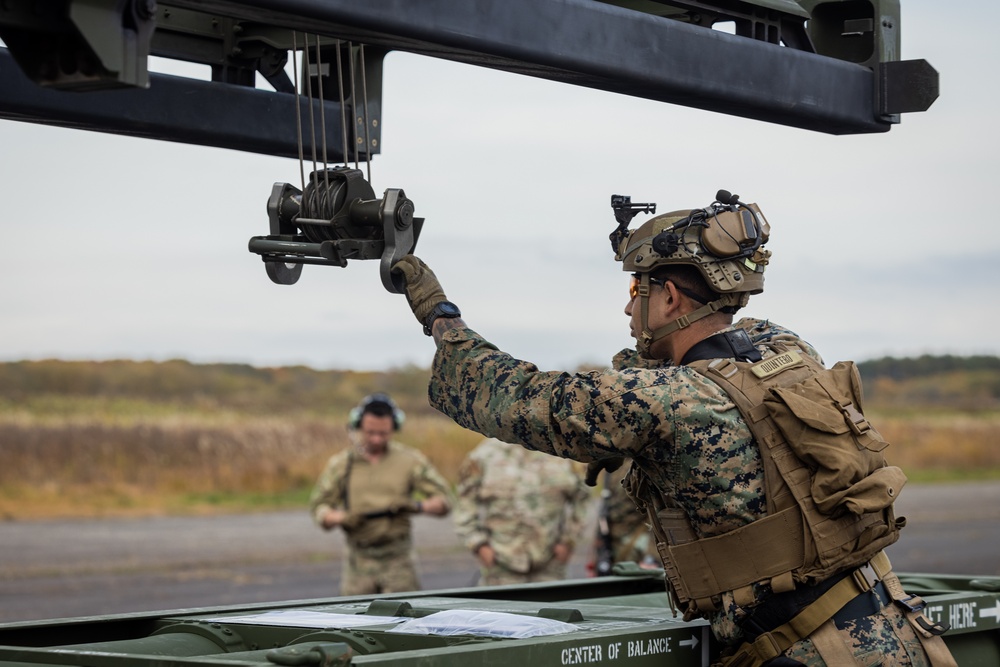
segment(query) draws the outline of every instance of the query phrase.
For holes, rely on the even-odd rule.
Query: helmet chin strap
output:
[[[642,331],[637,339],[636,348],[642,358],[649,359],[655,359],[650,353],[651,346],[657,341],[676,331],[687,327],[695,322],[711,315],[728,306],[744,307],[749,299],[749,294],[743,293],[731,293],[721,295],[719,299],[710,302],[699,308],[676,319],[653,331],[649,327],[648,322],[649,310],[648,306],[649,296],[649,273],[642,273],[638,290],[640,298],[640,312]]]

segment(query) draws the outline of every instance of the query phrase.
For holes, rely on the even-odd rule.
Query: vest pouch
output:
[[[811,494],[818,510],[827,515],[858,514],[880,511],[891,505],[907,478],[898,467],[886,467],[883,451],[888,445],[862,414],[860,380],[853,362],[841,362],[828,370],[823,370],[800,382],[784,387],[772,387],[763,402],[770,416],[795,455],[807,465],[811,472]]]
[[[829,502],[837,506],[842,506],[848,511],[856,515],[883,510],[891,505],[895,500],[901,488],[905,485],[907,479],[901,468],[894,466],[886,466],[876,470],[869,475],[847,489],[830,497]]]

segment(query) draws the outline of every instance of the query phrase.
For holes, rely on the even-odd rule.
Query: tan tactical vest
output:
[[[888,445],[863,415],[860,378],[853,362],[840,362],[830,369],[791,346],[776,345],[776,354],[756,363],[721,359],[695,361],[686,365],[720,385],[733,400],[758,443],[763,463],[767,516],[732,532],[698,540],[685,513],[652,485],[635,465],[626,483],[629,493],[645,507],[666,573],[667,589],[688,620],[719,609],[721,592],[734,591],[736,604],[747,605],[754,603],[753,584],[769,584],[775,593],[791,590],[798,582],[819,582],[836,573],[866,563],[883,548],[895,542],[906,520],[893,517],[892,503],[907,479],[899,467],[887,466],[882,452]]]

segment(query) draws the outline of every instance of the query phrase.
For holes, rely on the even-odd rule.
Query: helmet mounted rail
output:
[[[622,239],[627,235],[627,228],[633,218],[639,213],[656,213],[656,203],[632,203],[630,196],[612,194],[611,203],[618,226],[609,236],[613,251],[617,252]]]

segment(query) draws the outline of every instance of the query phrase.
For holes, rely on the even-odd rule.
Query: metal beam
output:
[[[730,34],[594,0],[218,0],[161,0],[153,45],[177,45],[185,33],[184,15],[202,18],[211,26],[239,22],[245,36],[261,32],[262,43],[281,53],[292,30],[372,45],[379,66],[369,85],[370,117],[380,118],[381,58],[387,49],[394,49],[742,117],[833,134],[886,132],[902,112],[925,107],[937,95],[937,75],[933,70],[872,61],[869,66]],[[63,93],[38,87],[27,80],[8,53],[0,49],[0,117],[291,157],[299,155],[294,105],[288,95],[228,84],[152,74],[150,89]],[[328,138],[341,136],[339,104],[325,103]],[[378,124],[372,122],[369,153],[379,153]],[[348,127],[351,151],[365,127]],[[909,94],[918,71],[921,96]],[[231,45],[216,57],[233,58]],[[305,137],[305,156],[311,156],[311,142]],[[339,154],[340,141],[328,140]],[[330,162],[344,161],[338,156],[329,155]]]
[[[875,99],[877,75],[870,69],[853,63],[762,42],[590,0],[353,0],[172,0],[174,5],[333,36],[347,37],[392,48],[701,109],[834,134],[882,132],[889,129],[892,121],[879,115]]]
[[[299,153],[295,111],[297,106],[303,118],[303,142],[306,160],[311,159],[313,143],[309,137],[308,101],[302,97],[297,103],[293,95],[233,85],[151,73],[151,84],[149,89],[121,89],[92,92],[66,92],[40,87],[28,79],[16,64],[7,49],[0,49],[0,118],[19,120],[140,137],[217,147],[298,159]],[[325,112],[329,162],[342,162],[340,104],[327,101],[323,107],[314,99],[313,104],[317,128]],[[321,151],[322,140],[316,137],[317,151]],[[353,138],[353,129],[349,128],[349,136]]]

